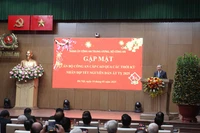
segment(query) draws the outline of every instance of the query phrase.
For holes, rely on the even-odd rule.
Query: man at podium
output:
[[[158,71],[154,72],[154,77],[157,77],[163,79],[167,79],[167,73],[166,72],[162,70],[162,66],[161,65],[157,65],[157,70]]]
[[[22,60],[21,62],[21,66],[25,68],[32,67],[33,67],[37,66],[37,62],[36,61],[32,59],[33,55],[33,52],[30,50],[29,49],[26,53],[26,60]]]

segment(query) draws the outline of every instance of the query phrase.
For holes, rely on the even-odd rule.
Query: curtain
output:
[[[180,19],[189,20],[193,20],[200,19],[200,0],[0,0],[0,20],[7,20],[8,15],[53,15],[55,20],[61,20],[65,21],[67,20],[71,21],[78,20],[155,20],[162,19],[167,20]]]

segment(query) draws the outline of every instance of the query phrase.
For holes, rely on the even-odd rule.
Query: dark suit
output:
[[[156,77],[163,79],[167,79],[167,73],[166,72],[162,70],[160,73],[160,76],[158,77],[158,71],[154,72],[154,77]]]
[[[6,133],[6,124],[11,123],[13,122],[9,119],[4,118],[0,117],[1,131],[1,133]]]
[[[29,113],[25,113],[24,115],[26,116],[28,120],[33,120],[31,121],[36,122],[36,120],[35,116],[30,115]]]

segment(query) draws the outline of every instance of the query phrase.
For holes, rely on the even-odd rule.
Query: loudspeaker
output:
[[[135,111],[133,112],[137,113],[141,113],[142,111],[142,106],[140,102],[136,102],[135,105]]]
[[[70,104],[69,100],[65,99],[63,103],[63,109],[66,110],[70,110]]]
[[[4,108],[11,108],[11,103],[9,98],[5,98],[4,101]]]

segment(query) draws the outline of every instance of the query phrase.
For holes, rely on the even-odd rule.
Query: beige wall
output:
[[[139,37],[144,38],[143,63],[143,77],[147,77],[152,76],[153,73],[157,64],[162,64],[164,70],[166,70],[169,78],[173,79],[174,74],[176,67],[176,61],[177,57],[182,55],[186,52],[192,52],[200,56],[200,23],[54,23],[54,32],[14,32],[18,39],[20,46],[18,50],[22,53],[19,59],[0,59],[0,74],[1,72],[0,81],[0,106],[3,107],[3,99],[6,97],[10,98],[13,106],[15,102],[15,82],[13,79],[9,79],[9,72],[11,68],[17,64],[23,59],[25,58],[25,52],[30,48],[34,53],[34,58],[40,63],[41,63],[45,70],[45,74],[40,80],[39,89],[38,106],[41,108],[51,108],[62,107],[63,101],[64,99],[68,99],[71,103],[71,107],[74,109],[117,110],[123,111],[125,110],[130,111],[134,110],[134,105],[136,101],[140,101],[143,105],[145,98],[142,91],[138,91],[100,90],[64,89],[62,90],[52,89],[51,85],[52,75],[53,49],[53,41],[54,37],[93,37],[96,32],[100,33],[102,37]],[[7,29],[7,23],[0,23],[0,36],[4,33],[10,33]],[[170,102],[170,111],[177,111],[176,105]]]

